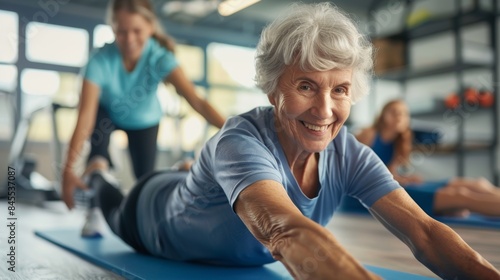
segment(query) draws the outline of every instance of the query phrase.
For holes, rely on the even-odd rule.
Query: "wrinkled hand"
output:
[[[62,180],[62,198],[69,210],[70,209],[74,208],[74,202],[73,195],[76,187],[77,188],[84,190],[88,189],[88,188],[83,182],[73,171],[69,169],[65,169],[63,173]]]

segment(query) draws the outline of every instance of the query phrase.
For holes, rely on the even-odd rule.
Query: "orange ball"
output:
[[[488,91],[484,90],[486,91],[481,91],[478,97],[479,102],[480,106],[485,107],[489,107],[493,106],[495,99],[494,101],[494,96],[491,91]]]
[[[468,87],[464,92],[464,98],[467,103],[471,105],[475,105],[479,103],[479,94],[478,90],[471,87]]]
[[[459,96],[454,93],[447,96],[444,101],[446,107],[450,109],[454,109],[458,107],[460,104],[460,100]]]

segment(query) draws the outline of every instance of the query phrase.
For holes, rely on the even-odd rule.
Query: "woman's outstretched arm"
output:
[[[490,263],[465,243],[461,237],[449,227],[431,218],[423,211],[416,204],[403,189],[397,189],[377,201],[370,209],[371,213],[390,231],[406,244],[407,244],[417,259],[435,273],[444,279],[500,279],[500,272],[493,267]]]
[[[290,199],[282,186],[276,181],[267,180],[255,183],[241,192],[234,205],[235,211],[255,237],[269,249],[275,259],[282,262],[295,279],[379,279],[377,276],[368,271],[343,248],[329,231],[303,215]]]

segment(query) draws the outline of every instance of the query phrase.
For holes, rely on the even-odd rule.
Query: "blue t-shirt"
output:
[[[84,71],[84,79],[91,81],[100,87],[100,103],[108,112],[110,117],[114,124],[123,129],[144,129],[158,124],[162,116],[162,109],[156,94],[159,83],[165,79],[178,64],[173,54],[162,46],[155,40],[151,38],[146,43],[142,54],[133,71],[129,72],[124,68],[121,54],[115,43],[108,44],[97,50],[90,58]]]
[[[219,132],[206,143],[200,156],[185,179],[173,186],[158,187],[153,184],[141,192],[138,205],[138,223],[141,239],[150,252],[154,255],[176,260],[188,260],[227,265],[261,265],[275,261],[269,251],[253,236],[233,210],[234,202],[242,190],[259,180],[273,180],[282,184],[292,201],[304,215],[322,225],[327,225],[344,194],[358,198],[368,207],[383,196],[400,187],[379,158],[367,147],[359,143],[344,127],[336,137],[319,156],[319,191],[317,197],[309,198],[302,192],[289,167],[284,153],[279,143],[274,124],[274,107],[260,107],[242,115],[230,118]]]
[[[394,153],[395,148],[394,146],[394,142],[386,142],[381,138],[380,134],[377,133],[371,147],[376,154],[380,157],[380,158],[387,167],[392,160]]]

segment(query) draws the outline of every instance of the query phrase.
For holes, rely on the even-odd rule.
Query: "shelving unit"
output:
[[[398,82],[405,86],[407,82],[415,79],[436,77],[447,74],[454,74],[457,79],[457,92],[460,96],[461,104],[465,104],[464,94],[466,86],[464,79],[464,73],[473,70],[486,70],[491,72],[494,81],[498,79],[497,25],[496,21],[498,14],[498,4],[496,0],[491,0],[491,11],[481,10],[478,0],[471,11],[463,12],[462,0],[455,0],[454,4],[456,13],[445,18],[431,19],[415,27],[409,29],[405,26],[402,31],[383,38],[402,41],[405,46],[405,67],[394,71],[386,72],[378,76],[375,80],[385,80]],[[446,153],[456,153],[457,159],[457,176],[465,176],[465,158],[468,153],[481,151],[485,151],[489,153],[491,172],[494,182],[498,185],[499,177],[495,155],[495,150],[498,145],[498,102],[495,100],[493,107],[477,109],[482,112],[487,111],[492,113],[490,126],[493,134],[492,139],[477,141],[466,138],[465,125],[466,118],[459,114],[460,120],[457,127],[458,138],[456,144],[437,145],[436,151]],[[445,64],[418,70],[412,69],[408,45],[416,40],[429,38],[447,32],[452,32],[454,39],[454,61]],[[463,52],[463,40],[461,32],[464,28],[479,23],[484,23],[488,26],[489,46],[493,52],[493,60],[488,63],[477,63],[465,61],[462,56]],[[416,118],[437,116],[462,109],[461,105],[455,109],[449,109],[443,106],[432,108],[424,112],[417,112],[411,116]],[[404,20],[409,14],[417,0],[401,0],[400,2],[404,7]],[[378,0],[372,2],[369,15],[374,15],[375,11],[384,7],[388,1]],[[498,99],[498,84],[490,85],[494,98]],[[471,112],[472,115],[477,112]]]

